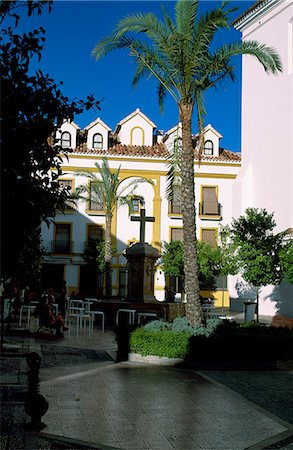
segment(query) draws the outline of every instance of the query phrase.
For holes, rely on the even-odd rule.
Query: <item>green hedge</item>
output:
[[[188,359],[192,361],[209,362],[275,362],[279,360],[285,361],[293,359],[293,331],[288,328],[280,328],[257,325],[251,326],[245,326],[234,323],[225,323],[219,326],[211,336],[207,338],[204,336],[193,336],[190,340],[190,346]]]
[[[293,359],[293,330],[286,328],[279,328],[256,325],[257,326],[245,326],[234,323],[226,322],[219,326],[207,335],[196,335],[186,331],[179,331],[172,329],[168,329],[166,325],[162,324],[160,329],[153,325],[153,329],[149,326],[140,327],[129,333],[129,351],[133,353],[138,353],[144,356],[151,355],[173,358],[183,358],[191,362],[201,362],[205,363],[210,362],[274,362],[278,360],[288,360]]]
[[[130,334],[130,349],[131,353],[137,353],[143,356],[152,355],[161,357],[178,358],[185,358],[189,350],[189,342],[191,335],[190,333],[166,330],[156,331],[148,331],[142,327],[137,329]]]

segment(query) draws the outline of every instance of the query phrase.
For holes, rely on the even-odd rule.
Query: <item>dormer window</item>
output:
[[[61,147],[66,148],[70,148],[71,146],[71,134],[68,132],[66,131],[61,134]]]
[[[207,155],[211,155],[209,156],[213,155],[214,151],[214,146],[212,141],[208,140],[206,142],[205,140],[204,150],[204,154]]]
[[[103,149],[103,136],[99,133],[95,133],[93,137],[92,147],[95,149]]]

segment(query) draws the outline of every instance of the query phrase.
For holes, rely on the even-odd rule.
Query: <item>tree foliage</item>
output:
[[[62,156],[60,146],[53,139],[55,132],[65,118],[69,118],[93,106],[98,109],[99,105],[90,94],[85,101],[71,101],[62,94],[60,87],[51,77],[40,70],[33,73],[31,69],[31,62],[36,59],[40,61],[45,41],[45,32],[43,28],[35,29],[27,33],[17,34],[17,23],[25,15],[40,14],[47,5],[50,9],[53,2],[43,1],[27,1],[23,2],[1,1],[0,6],[1,24],[2,24],[0,40],[2,110],[2,177],[1,181],[2,197],[1,227],[2,265],[2,276],[26,279],[39,269],[39,263],[42,251],[39,233],[42,220],[47,222],[56,215],[56,210],[62,208],[69,192],[59,187],[58,178],[61,173]]]
[[[286,241],[280,252],[280,258],[281,268],[284,275],[284,278],[293,284],[293,238],[291,237],[287,243]]]
[[[274,234],[273,231],[276,224],[273,218],[274,214],[268,213],[265,209],[247,208],[244,214],[237,219],[233,219],[231,226],[231,236],[232,242],[236,249],[236,257],[243,279],[257,287],[264,286],[270,284],[278,284],[282,278],[282,274],[280,260],[280,252],[282,248],[282,243],[284,235],[282,233]]]
[[[219,273],[221,261],[220,249],[218,247],[212,248],[209,244],[199,241],[195,244],[197,245],[199,272],[199,278],[201,282],[204,282],[210,280]],[[184,278],[184,249],[183,242],[178,240],[179,241],[172,241],[169,243],[164,243],[162,259],[162,268],[165,274],[171,276]]]

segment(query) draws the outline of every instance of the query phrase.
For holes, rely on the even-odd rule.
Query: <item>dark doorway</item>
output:
[[[103,286],[104,274],[98,274],[96,266],[89,264],[80,266],[80,281],[79,294],[82,296],[88,296],[103,297]]]
[[[57,293],[61,290],[63,279],[64,281],[64,265],[54,264],[44,264],[41,273],[41,284],[42,290],[45,290],[52,287]]]

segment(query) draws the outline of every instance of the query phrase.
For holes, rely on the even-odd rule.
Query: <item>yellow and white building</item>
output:
[[[133,178],[142,177],[153,182],[138,185],[133,196],[133,204],[137,215],[141,206],[135,195],[144,197],[146,216],[155,216],[155,222],[146,223],[146,241],[160,250],[163,243],[182,238],[182,218],[180,205],[168,202],[166,195],[166,177],[168,170],[166,158],[170,149],[176,144],[180,145],[181,133],[180,124],[165,132],[159,131],[150,119],[138,109],[119,122],[114,132],[99,117],[82,131],[74,122],[64,122],[57,135],[63,147],[73,149],[68,158],[63,158],[62,168],[63,174],[59,181],[73,189],[90,181],[86,178],[77,176],[77,172],[85,169],[96,171],[95,162],[101,163],[103,157],[107,157],[111,169],[120,169],[121,186]],[[105,216],[101,206],[94,201],[88,203],[79,202],[76,208],[66,210],[64,214],[57,214],[53,223],[49,228],[44,224],[42,228],[42,237],[45,251],[42,279],[44,287],[54,280],[56,287],[65,279],[69,292],[91,295],[102,295],[104,282],[100,279],[100,290],[96,293],[96,274],[91,266],[86,262],[85,253],[95,239],[102,239],[105,225]],[[217,243],[219,226],[231,223],[233,186],[240,168],[241,158],[240,154],[220,148],[221,134],[209,124],[205,130],[205,150],[200,165],[195,155],[195,182],[197,238],[213,245]],[[130,220],[128,207],[124,206],[115,211],[112,227],[112,233],[117,251],[113,259],[113,296],[125,297],[126,280],[126,260],[123,255],[124,248],[139,240],[139,224]],[[164,299],[165,276],[158,266],[155,276],[155,298],[160,301]],[[229,303],[228,292],[219,289],[213,293],[219,305],[224,300],[227,307]]]

